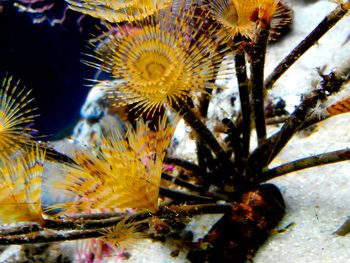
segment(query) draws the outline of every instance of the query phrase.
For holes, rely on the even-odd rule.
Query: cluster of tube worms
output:
[[[106,0],[66,0],[69,9],[100,19],[104,29],[91,43],[92,53],[85,55],[84,63],[110,75],[108,79],[97,80],[97,86],[104,85],[105,95],[102,99],[110,101],[107,112],[119,118],[120,108],[125,112],[123,131],[112,127],[93,144],[77,147],[71,156],[58,152],[47,143],[36,140],[36,132],[31,125],[37,113],[30,106],[29,94],[9,77],[4,79],[0,93],[0,188],[8,194],[1,198],[0,223],[31,223],[28,227],[4,228],[0,238],[0,244],[40,243],[89,238],[97,238],[113,247],[129,246],[136,240],[148,237],[157,240],[175,240],[189,250],[188,258],[194,262],[243,262],[251,257],[283,216],[285,210],[283,198],[277,187],[264,182],[288,172],[285,167],[268,168],[270,163],[296,132],[330,116],[349,111],[347,98],[326,108],[329,114],[315,116],[312,111],[332,94],[337,93],[349,79],[350,66],[346,64],[337,71],[323,76],[317,88],[305,96],[292,114],[285,116],[284,123],[279,132],[268,138],[266,130],[266,92],[294,61],[348,12],[349,2],[341,2],[329,17],[277,67],[271,75],[264,79],[265,52],[269,41],[274,41],[291,22],[292,9],[277,0],[222,0],[206,1],[132,0],[128,1]],[[222,119],[222,136],[215,136],[205,123],[211,96],[216,87],[215,80],[232,78],[235,74],[237,78],[241,105],[240,114]],[[169,146],[180,117],[192,128],[197,148],[197,163],[170,156]],[[204,238],[195,242],[184,228],[194,214],[222,213],[223,217],[212,227]],[[23,1],[18,1],[17,6],[32,13],[49,10],[54,6],[40,1]],[[54,189],[60,191],[54,204],[44,204],[43,200]],[[46,176],[43,167],[52,164],[60,171],[52,177]],[[256,132],[258,145],[256,149],[250,150],[252,130]],[[344,154],[335,158],[333,153],[328,153],[329,162],[344,160]],[[301,164],[303,168],[318,165],[317,159]],[[33,8],[38,4],[42,4],[41,8]]]

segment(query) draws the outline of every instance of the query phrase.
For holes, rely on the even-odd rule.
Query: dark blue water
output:
[[[35,127],[43,134],[49,135],[48,139],[52,140],[70,134],[75,123],[79,118],[79,111],[89,89],[85,85],[90,83],[83,78],[92,78],[94,72],[89,68],[81,63],[82,53],[87,51],[86,42],[90,36],[89,28],[94,28],[95,21],[84,18],[81,24],[77,25],[78,14],[69,13],[64,23],[53,26],[46,22],[39,24],[33,24],[31,15],[27,13],[19,13],[17,9],[13,7],[12,2],[4,2],[3,11],[0,15],[0,73],[2,77],[7,73],[21,79],[26,87],[33,90],[32,94],[36,98],[34,104],[39,110],[40,115],[35,122]]]

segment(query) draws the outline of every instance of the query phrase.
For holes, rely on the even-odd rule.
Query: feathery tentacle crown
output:
[[[66,0],[69,4],[70,9],[110,22],[114,23],[126,21],[132,21],[142,19],[157,12],[157,10],[167,7],[171,4],[171,0]]]
[[[99,62],[86,62],[92,66],[112,74],[114,78],[122,80],[124,84],[118,86],[117,95],[111,91],[111,98],[120,96],[127,101],[134,104],[136,109],[140,112],[152,115],[163,106],[181,102],[185,98],[194,92],[203,92],[207,83],[218,78],[226,78],[230,73],[230,62],[219,68],[225,51],[217,52],[218,45],[209,36],[215,32],[214,28],[209,28],[205,36],[201,29],[202,18],[194,18],[192,6],[186,10],[176,12],[168,10],[160,11],[156,17],[134,22],[132,31],[127,27],[121,27],[117,35],[105,35],[108,40],[104,48],[100,48],[103,52],[97,51],[95,58]]]
[[[142,232],[142,223],[138,222],[130,221],[130,219],[127,223],[127,218],[123,218],[119,223],[112,227],[103,230],[100,232],[104,235],[101,239],[110,244],[114,247],[119,247],[117,248],[125,249],[133,245],[134,242],[143,238],[147,237],[146,233]]]
[[[207,1],[207,5],[212,17],[220,24],[224,27],[216,33],[221,39],[228,40],[239,34],[251,40],[254,36],[256,25],[256,19],[265,19],[269,20],[277,9],[278,0],[214,0],[212,1]]]
[[[20,147],[30,144],[32,133],[36,131],[30,127],[36,115],[34,113],[35,109],[33,109],[28,106],[32,100],[27,98],[31,92],[19,87],[19,82],[13,84],[12,77],[4,79],[0,88],[0,155],[1,159],[7,157],[20,149]]]
[[[162,162],[165,155],[165,151],[173,135],[174,127],[166,124],[165,117],[159,125],[159,130],[154,132],[148,130],[147,123],[141,122],[135,131],[130,127],[125,139],[119,134],[115,134],[109,138],[103,138],[99,151],[89,151],[84,150],[76,153],[75,161],[76,165],[65,166],[64,171],[63,179],[54,179],[53,185],[58,189],[62,190],[67,194],[75,197],[74,201],[54,205],[48,209],[63,208],[60,214],[75,213],[80,213],[92,209],[98,212],[102,209],[119,209],[123,210],[128,208],[144,210],[153,212],[158,209],[158,198],[162,169]]]
[[[41,207],[41,187],[43,167],[45,156],[45,152],[37,147],[15,159],[6,160],[0,164],[0,189],[1,193],[0,198],[0,223],[4,224],[24,222],[35,222],[40,223],[43,221]]]

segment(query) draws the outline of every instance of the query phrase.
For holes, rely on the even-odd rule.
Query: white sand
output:
[[[321,167],[309,169],[291,174],[272,180],[281,190],[285,199],[287,208],[287,214],[279,226],[282,227],[294,221],[294,226],[284,233],[272,236],[266,244],[260,250],[254,260],[255,263],[266,263],[283,262],[287,263],[316,262],[320,263],[333,262],[350,262],[350,236],[338,237],[332,233],[345,221],[350,214],[350,162],[344,162]],[[305,54],[278,82],[272,93],[290,100],[289,108],[293,108],[293,100],[297,100],[298,96],[311,88],[311,81],[316,75],[315,68],[327,65],[327,72],[345,59],[349,59],[350,51],[349,43],[343,46],[344,41],[350,32],[349,24],[350,20],[349,16],[340,22],[314,47]],[[276,159],[275,165],[311,155],[348,147],[350,146],[350,138],[349,133],[350,127],[349,114],[344,115],[333,118],[318,125],[317,131],[310,136],[306,136],[302,134],[296,136]],[[306,6],[294,4],[295,16],[295,22],[293,34],[286,39],[282,44],[271,48],[268,57],[268,67],[271,71],[276,62],[282,58],[284,54],[308,33],[335,5],[327,1],[318,1]]]

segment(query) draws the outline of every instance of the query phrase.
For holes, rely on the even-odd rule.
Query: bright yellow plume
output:
[[[171,4],[171,0],[66,0],[69,4],[70,9],[85,14],[107,21],[112,22],[132,21],[142,19],[157,12],[158,10],[168,6]]]
[[[16,158],[18,159],[7,160],[0,165],[0,224],[6,224],[24,222],[33,222],[42,223],[41,203],[41,188],[43,165],[45,153],[37,147],[29,152],[27,153],[23,153],[23,156]]]
[[[30,108],[29,105],[32,99],[27,98],[31,92],[19,87],[19,83],[14,83],[11,77],[4,79],[0,88],[0,159],[3,159],[16,152],[26,145],[30,144],[33,132],[36,132],[30,126],[36,116],[34,113],[34,109]]]
[[[123,249],[129,248],[136,241],[147,237],[146,233],[142,232],[142,222],[127,221],[124,217],[119,223],[114,226],[104,229],[100,231],[103,235],[101,239],[113,246],[113,247]]]
[[[187,10],[180,9],[176,12],[169,10],[159,13],[156,17],[134,22],[131,27],[120,27],[118,34],[105,33],[105,40],[101,42],[94,59],[98,62],[86,62],[92,66],[110,73],[116,79],[121,81],[115,90],[111,89],[110,95],[111,99],[128,101],[140,113],[152,116],[164,106],[180,104],[195,92],[203,92],[217,79],[227,79],[232,73],[232,63],[221,64],[225,51],[218,52],[218,46],[210,36],[215,30],[209,26],[208,30],[204,32],[202,17],[195,17],[192,7]]]
[[[222,30],[216,31],[219,38],[228,40],[239,34],[249,39],[253,38],[255,33],[257,20],[262,19],[267,20],[271,19],[277,8],[278,0],[207,0],[207,6],[212,16],[217,22],[223,26]]]
[[[110,138],[103,138],[98,152],[87,149],[77,152],[74,160],[76,165],[65,166],[63,170],[64,174],[63,179],[57,179],[53,185],[56,189],[61,189],[67,194],[75,197],[74,201],[53,205],[49,209],[64,208],[59,214],[67,214],[71,212],[80,213],[89,210],[113,209],[117,208],[122,209],[132,208],[155,212],[158,208],[158,198],[162,169],[162,162],[165,155],[165,151],[169,144],[173,134],[174,127],[167,124],[165,118],[161,122],[157,131],[150,131],[147,127],[147,123],[142,123],[137,126],[136,131],[130,128],[125,139],[118,132]]]

